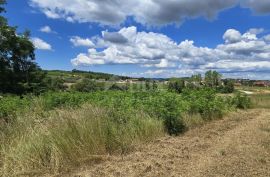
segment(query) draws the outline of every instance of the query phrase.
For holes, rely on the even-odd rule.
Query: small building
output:
[[[253,83],[254,86],[263,87],[268,87],[268,83],[264,81],[257,81]]]

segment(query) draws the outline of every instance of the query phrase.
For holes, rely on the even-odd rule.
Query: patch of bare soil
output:
[[[114,176],[121,177],[140,177],[144,176],[154,177],[162,176],[170,177],[174,176],[197,177],[207,176],[208,177],[227,177],[231,176],[240,177],[265,177],[270,176],[270,110],[258,110],[241,111],[232,114],[221,120],[211,122],[201,127],[196,128],[189,131],[183,135],[178,137],[166,137],[155,141],[147,145],[142,145],[129,154],[124,156],[110,156],[100,163],[81,168],[75,173],[66,176],[97,177],[95,176],[106,177]]]

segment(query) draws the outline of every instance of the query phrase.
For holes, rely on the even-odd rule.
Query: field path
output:
[[[185,177],[200,177],[204,176],[211,177],[227,177],[231,176],[238,177],[270,177],[270,110],[256,109],[247,111],[241,111],[232,114],[221,120],[211,122],[201,127],[196,128],[189,131],[183,135],[178,137],[166,137],[155,141],[149,144],[138,147],[131,153],[122,157],[120,156],[114,156],[108,157],[100,163],[79,169],[77,173],[67,176],[93,177],[97,176],[104,177],[108,177],[112,176],[119,177],[172,177],[184,176]]]

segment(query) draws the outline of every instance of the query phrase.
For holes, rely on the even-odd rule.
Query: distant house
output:
[[[252,84],[255,86],[261,87],[265,87],[269,86],[269,83],[265,81],[257,81]]]

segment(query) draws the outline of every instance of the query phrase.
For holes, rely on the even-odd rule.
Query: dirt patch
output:
[[[221,120],[211,122],[201,127],[193,129],[181,136],[177,137],[165,137],[147,145],[142,145],[126,156],[112,156],[103,162],[95,165],[83,167],[76,172],[65,176],[79,176],[84,177],[107,176],[127,177],[156,176],[188,176],[192,177],[207,176],[212,177],[243,176],[247,177],[252,176],[260,177],[270,176],[270,110],[256,109],[258,110],[240,111],[229,116]]]

